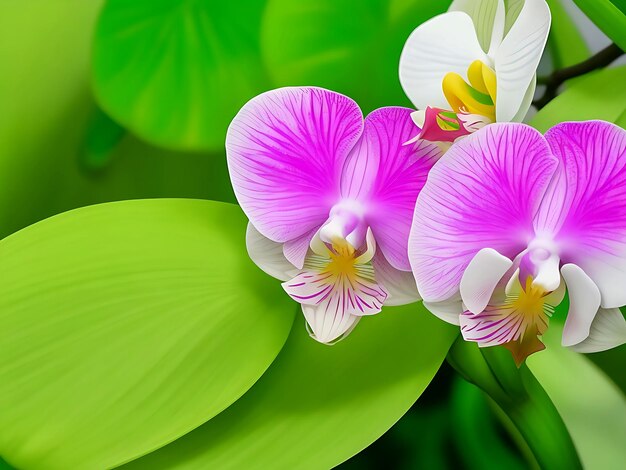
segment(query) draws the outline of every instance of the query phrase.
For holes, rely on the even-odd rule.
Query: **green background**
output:
[[[285,85],[316,85],[354,97],[365,113],[384,105],[410,105],[400,88],[397,72],[399,55],[406,38],[416,26],[447,9],[449,1],[415,0],[243,0],[237,3],[191,0],[0,0],[0,238],[0,457],[0,467],[33,468],[106,468],[125,464],[134,468],[327,468],[343,463],[344,468],[527,468],[527,451],[500,412],[478,389],[462,380],[443,360],[458,330],[438,321],[418,305],[385,309],[382,315],[363,322],[348,339],[330,349],[308,339],[300,314],[274,281],[261,273],[244,255],[245,217],[234,204],[222,146],[227,125],[240,107],[259,92]],[[587,468],[609,468],[626,457],[615,436],[626,435],[626,346],[586,357],[565,351],[552,339],[548,349],[529,362],[563,417]],[[602,119],[626,125],[626,66],[596,72],[570,82],[530,123],[542,131],[563,120]],[[592,53],[560,0],[550,0],[554,21],[542,70],[569,66],[587,58]],[[575,1],[614,42],[622,44],[625,29],[621,3]],[[93,204],[135,200],[68,211]]]

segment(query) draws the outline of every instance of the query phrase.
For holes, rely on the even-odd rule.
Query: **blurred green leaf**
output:
[[[434,376],[458,332],[456,328],[437,319],[417,303],[409,306],[385,308],[382,314],[363,319],[347,339],[332,347],[319,344],[307,337],[302,318],[295,322],[289,340],[266,374],[244,397],[218,416],[186,436],[156,452],[129,464],[127,469],[194,469],[205,468],[228,469],[258,469],[281,468],[316,469],[331,468],[357,453],[378,438],[400,418],[421,394]]]
[[[608,377],[585,357],[560,346],[562,329],[558,323],[551,321],[551,325],[543,339],[548,348],[544,351],[533,355],[528,359],[528,366],[551,398],[564,421],[574,441],[585,469],[590,470],[603,470],[611,468],[619,468],[626,460],[626,447],[620,444],[619,437],[626,436],[626,398]]]
[[[94,43],[93,82],[95,93],[101,106],[116,120],[144,139],[165,147],[191,150],[217,150],[223,148],[225,132],[230,121],[245,102],[268,87],[259,55],[259,24],[265,2],[258,0],[243,0],[236,2],[184,0],[107,0],[98,22]]]
[[[97,110],[93,103],[88,84],[90,41],[97,14],[102,4],[99,0],[21,0],[0,3],[0,64],[4,68],[0,78],[0,198],[0,238],[23,227],[53,214],[84,205],[122,199],[153,197],[189,197],[234,201],[223,151],[211,155],[168,151],[150,146],[128,135],[114,148],[107,166],[96,175],[86,174],[78,164],[83,155],[92,117]]]
[[[114,121],[107,115],[99,109],[96,109],[91,119],[90,125],[87,130],[84,146],[79,162],[87,172],[100,172],[109,165],[114,151],[126,134],[126,130]]]
[[[549,6],[552,14],[552,20],[548,42],[553,62],[554,69],[558,69],[574,65],[587,59],[590,55],[589,49],[578,29],[565,8],[563,7],[562,0],[546,0]]]
[[[0,455],[19,468],[71,469],[76,468],[109,468],[156,449],[199,426],[239,398],[264,372],[284,344],[293,321],[295,306],[276,281],[263,273],[249,260],[244,243],[247,220],[236,206],[215,202],[183,199],[130,201],[93,206],[65,213],[24,229],[0,242],[0,345]]]
[[[366,113],[380,106],[401,105],[411,105],[400,86],[398,75],[399,57],[404,44],[412,30],[431,17],[446,11],[451,1],[413,0],[364,0],[357,2],[350,0],[321,0],[305,2],[295,2],[291,0],[269,0],[262,28],[262,51],[272,78],[277,86],[296,85],[314,85],[328,88],[348,95],[357,101]]]
[[[611,39],[623,50],[626,50],[626,14],[623,0],[589,0],[574,0],[577,6]]]
[[[615,68],[605,69],[584,78],[568,87],[563,93],[549,103],[533,117],[530,124],[542,132],[563,121],[570,121],[600,119],[615,123],[626,110],[626,88],[624,84],[626,80],[626,66],[620,66]]]

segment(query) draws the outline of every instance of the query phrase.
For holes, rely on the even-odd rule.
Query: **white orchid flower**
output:
[[[493,122],[522,121],[531,105],[536,85],[536,71],[546,43],[551,21],[551,14],[545,0],[454,0],[449,11],[422,24],[409,36],[400,58],[400,81],[405,92],[418,110],[413,117],[421,131],[417,138],[438,142],[453,142]]]

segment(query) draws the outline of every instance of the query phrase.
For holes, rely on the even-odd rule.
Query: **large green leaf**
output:
[[[573,0],[587,16],[610,38],[623,50],[626,50],[626,9],[623,0]]]
[[[626,398],[608,377],[585,357],[560,346],[562,328],[553,321],[544,338],[548,349],[529,358],[528,365],[549,395],[563,419],[574,441],[585,469],[590,470],[599,470],[620,468],[626,460],[626,448],[619,440],[626,435]]]
[[[277,282],[260,271],[247,257],[244,240],[246,219],[236,205],[196,200],[139,200],[93,206],[65,213],[24,229],[0,242],[0,410],[0,455],[18,468],[39,469],[108,468],[154,450],[199,426],[236,400],[260,377],[278,353],[288,335],[295,308]]]
[[[626,109],[626,88],[624,84],[626,80],[626,65],[614,68],[602,70],[574,83],[565,91],[536,114],[530,124],[542,132],[561,122],[582,120],[600,119],[616,123]]]
[[[264,5],[261,0],[219,1],[175,0],[107,0],[99,20],[94,43],[93,82],[96,95],[103,108],[117,120],[140,136],[154,143],[173,148],[214,150],[222,148],[227,126],[238,110],[248,99],[268,88],[258,51],[259,24]]]
[[[400,87],[398,75],[398,66],[400,54],[405,41],[413,29],[431,17],[446,11],[451,1],[413,0],[364,0],[357,2],[350,0],[324,0],[295,2],[291,0],[269,0],[262,30],[262,51],[270,74],[277,85],[313,85],[325,87],[347,94],[356,100],[366,112],[381,106],[410,104]]]
[[[0,84],[0,237],[51,215],[84,205],[122,199],[154,197],[187,197],[235,201],[230,186],[223,152],[213,155],[173,152],[152,147],[130,136],[126,137],[109,157],[107,165],[96,174],[83,172],[78,161],[89,149],[90,122],[97,113],[90,95],[88,83],[90,41],[96,16],[102,2],[98,0],[23,0],[0,2],[0,63],[3,67]],[[62,53],[48,53],[44,51],[62,51]]]
[[[331,468],[360,451],[380,436],[400,418],[420,395],[432,379],[459,330],[435,318],[420,305],[414,304],[402,307],[387,308],[379,315],[363,319],[347,339],[332,347],[317,344],[306,335],[303,320],[296,321],[288,342],[268,371],[246,395],[220,415],[186,436],[156,452],[129,464],[128,469],[269,469],[320,469]]]

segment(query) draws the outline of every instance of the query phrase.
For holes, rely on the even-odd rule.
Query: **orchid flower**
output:
[[[536,86],[535,73],[547,40],[551,19],[550,11],[545,0],[454,0],[448,12],[435,17],[419,26],[409,37],[401,54],[399,73],[403,89],[418,110],[412,117],[422,132],[414,138],[438,142],[451,143],[493,122],[522,121],[530,106]]]
[[[463,337],[482,346],[506,345],[519,365],[529,355],[545,347],[538,338],[546,331],[551,314],[562,299],[567,287],[569,307],[562,338],[562,344],[581,352],[600,351],[626,343],[626,322],[618,307],[626,305],[626,130],[600,120],[577,123],[562,123],[549,130],[545,136],[524,124],[510,123],[492,124],[453,145],[433,168],[418,198],[409,243],[409,256],[419,291],[430,311],[448,322],[460,325]]]
[[[248,251],[253,261],[267,273],[283,281],[284,291],[300,304],[312,337],[323,343],[330,343],[348,334],[362,316],[379,313],[383,304],[396,305],[419,300],[408,258],[407,244],[415,201],[429,170],[440,154],[433,145],[403,145],[415,131],[409,109],[396,107],[382,108],[373,112],[364,120],[358,105],[346,96],[319,88],[295,87],[271,91],[254,98],[241,109],[230,125],[226,141],[228,165],[236,197],[250,221],[247,236]]]

